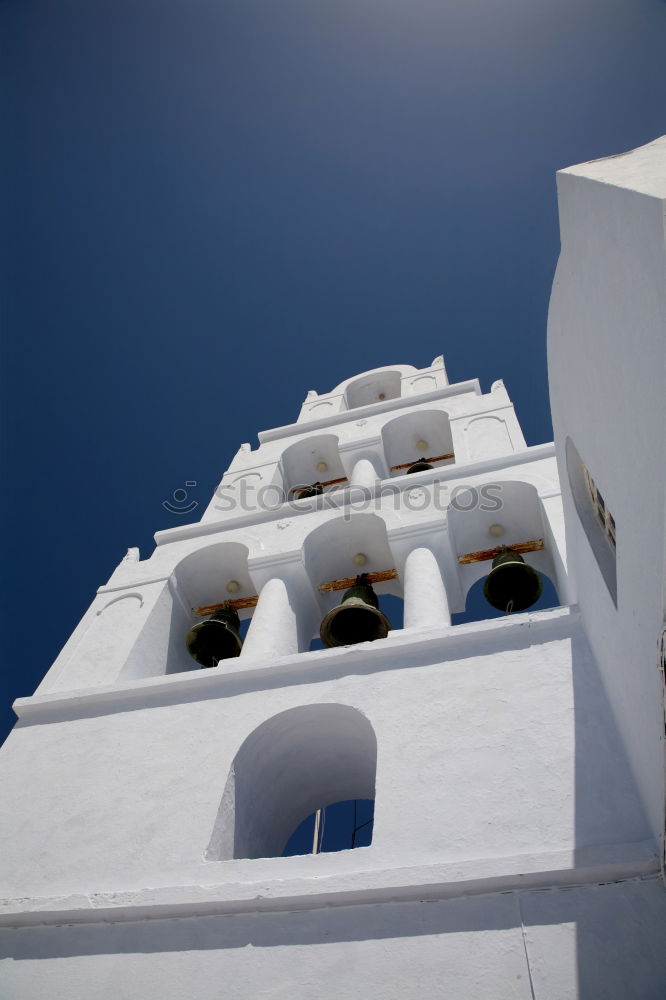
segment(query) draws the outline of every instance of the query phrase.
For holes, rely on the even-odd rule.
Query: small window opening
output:
[[[288,709],[260,724],[242,743],[230,767],[205,857],[209,860],[272,858],[283,856],[287,842],[304,819],[326,806],[326,823],[330,824],[331,804],[357,801],[357,820],[351,832],[371,817],[367,813],[358,818],[358,801],[375,799],[377,743],[372,725],[364,714],[351,706],[334,703],[321,703]],[[354,844],[360,847],[367,835],[368,824],[354,833]],[[350,837],[338,848],[326,846],[326,850],[345,849],[351,841]]]
[[[334,803],[316,810],[300,823],[289,838],[283,852],[284,857],[308,854],[329,853],[371,845],[374,820],[374,799],[354,799]]]

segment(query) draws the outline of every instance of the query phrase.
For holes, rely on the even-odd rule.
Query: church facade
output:
[[[395,364],[354,376],[325,394],[308,393],[295,423],[261,433],[257,449],[242,444],[199,522],[157,533],[155,552],[144,560],[132,549],[103,587],[34,696],[15,703],[19,722],[0,754],[0,785],[4,799],[0,977],[11,1000],[122,997],[158,1000],[313,996],[535,1000],[661,998],[666,990],[666,891],[663,880],[664,786],[663,666],[665,521],[666,139],[629,154],[560,172],[562,247],[549,318],[549,360],[555,443],[527,447],[503,383],[483,393],[476,379],[450,385],[441,356],[424,369]],[[338,850],[321,850],[318,829],[333,803],[365,803],[372,811],[366,835]],[[312,815],[315,840],[307,852],[283,855],[292,835]],[[459,621],[475,600],[494,611]],[[553,600],[537,601],[545,584]]]

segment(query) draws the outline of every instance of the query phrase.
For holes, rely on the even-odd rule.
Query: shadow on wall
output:
[[[572,639],[572,662],[575,726],[575,796],[576,812],[575,847],[581,849],[594,845],[640,842],[651,839],[650,826],[639,797],[638,789],[594,657],[585,637],[582,633]]]
[[[356,914],[351,907],[199,917],[186,919],[60,927],[34,927],[0,934],[0,957],[12,958],[6,972],[27,995],[25,962],[42,959],[107,955],[104,975],[127,974],[127,955],[140,956],[133,968],[150,979],[150,996],[175,997],[173,955],[178,961],[178,982],[195,983],[197,997],[213,998],[219,994],[220,976],[243,984],[243,996],[258,996],[265,991],[268,974],[284,985],[284,994],[297,995],[305,971],[324,982],[330,976],[332,956],[327,946],[339,942],[362,942],[364,955],[372,962],[375,995],[388,995],[398,976],[414,970],[415,954],[411,939],[420,938],[419,996],[470,995],[487,1000],[530,995],[519,986],[532,982],[534,997],[558,996],[592,1000],[662,1000],[666,961],[660,929],[666,919],[666,894],[658,877],[645,881],[439,900],[365,905]],[[357,996],[359,965],[340,954],[335,965],[337,995]],[[80,965],[61,962],[48,971],[53,995],[66,996],[80,976]],[[576,969],[576,936],[586,961]],[[323,945],[305,952],[294,950],[307,945]],[[260,962],[255,949],[265,949]]]
[[[651,840],[650,828],[611,707],[590,647],[582,633],[572,639],[572,663],[575,729],[575,854],[578,865],[585,865],[584,850],[596,845],[635,844]],[[620,910],[606,914],[601,906],[596,913],[581,890],[581,909],[576,915],[577,959],[581,1000],[596,1000],[600,996],[618,998],[660,998],[666,995],[666,948],[662,947],[666,922],[666,894],[659,878],[662,899],[653,902],[662,912],[654,924],[650,915],[651,899],[645,881],[618,884],[617,904]],[[640,971],[629,955],[642,956],[644,967]],[[653,978],[661,967],[661,987]],[[602,969],[615,971],[604,980]],[[659,847],[654,844],[655,862]]]
[[[608,883],[485,895],[448,900],[374,904],[283,913],[258,913],[72,927],[33,927],[0,934],[0,954],[13,959],[8,972],[19,977],[23,960],[104,954],[121,964],[128,953],[153,957],[149,975],[161,987],[154,995],[172,996],[170,985],[173,969],[162,956],[176,953],[181,974],[189,961],[199,976],[204,962],[209,973],[221,973],[213,952],[225,952],[219,962],[239,962],[236,972],[252,977],[267,966],[257,962],[252,948],[274,949],[264,962],[285,961],[281,972],[291,982],[295,946],[361,941],[377,959],[377,976],[388,977],[387,965],[398,953],[406,963],[415,960],[407,939],[421,937],[426,971],[437,978],[430,992],[437,996],[447,986],[453,963],[467,983],[474,983],[480,967],[497,976],[494,995],[481,991],[474,996],[507,996],[506,965],[495,966],[497,941],[520,957],[519,975],[534,983],[535,996],[561,995],[590,1000],[662,1000],[666,978],[666,951],[663,947],[663,927],[666,921],[666,894],[659,876]],[[342,705],[312,705],[281,713],[253,732],[239,750],[230,784],[246,814],[239,824],[240,836],[254,806],[271,821],[271,801],[262,795],[277,775],[283,775],[293,747],[302,748],[302,735],[327,746],[326,761],[343,756],[343,769],[322,767],[323,758],[310,764],[310,753],[294,778],[309,790],[304,800],[292,804],[285,834],[326,797],[334,801],[336,783],[350,796],[369,798],[374,794],[375,737],[370,724],[359,712]],[[648,826],[591,651],[582,635],[572,639],[575,734],[575,851],[595,846],[646,840]],[[325,971],[325,948],[313,950],[307,960],[314,972]],[[53,976],[77,975],[60,962]],[[373,943],[391,940],[390,949],[373,951]],[[345,774],[354,780],[363,771],[363,782],[344,786]],[[347,967],[340,967],[337,984],[343,983]]]
[[[31,928],[28,934],[0,933],[0,957],[11,957],[16,960],[74,955],[150,953],[161,953],[194,949],[195,953],[206,950],[245,949],[250,945],[257,948],[268,948],[374,939],[435,935],[482,930],[503,930],[520,927],[520,915],[513,897],[497,895],[444,902],[435,902],[427,907],[413,902],[374,904],[363,907],[362,927],[350,916],[348,907],[271,913],[238,914],[189,919],[150,921],[143,923],[98,925],[61,928]]]

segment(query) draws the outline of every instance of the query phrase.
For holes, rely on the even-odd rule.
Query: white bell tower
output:
[[[199,523],[159,532],[148,560],[131,549],[98,595],[34,696],[15,703],[19,722],[0,755],[3,855],[0,975],[11,1000],[118,1000],[252,1000],[269,997],[531,1000],[662,998],[666,972],[663,932],[666,898],[660,875],[659,811],[649,807],[605,680],[604,643],[588,632],[598,605],[588,599],[581,614],[576,580],[567,570],[563,508],[555,444],[527,447],[503,383],[483,394],[476,380],[449,385],[441,356],[428,367],[387,366],[353,377],[326,394],[308,393],[296,423],[261,433],[257,449],[242,444]],[[455,623],[471,592],[504,549],[513,550],[557,591],[557,606]],[[330,803],[374,799],[374,823],[369,846],[284,857],[285,844],[303,819]],[[382,638],[317,649],[320,624],[361,572],[372,585],[389,620],[402,599],[405,621]],[[188,631],[221,608],[238,612],[243,642],[240,653],[203,668],[187,653]],[[609,546],[616,530],[589,470],[581,481]]]

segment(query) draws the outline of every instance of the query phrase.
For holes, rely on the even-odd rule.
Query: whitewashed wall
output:
[[[443,996],[463,1000],[599,1000],[662,1000],[665,974],[662,940],[654,932],[666,918],[666,896],[657,878],[592,887],[510,892],[449,900],[376,904],[285,913],[241,914],[0,932],[3,982],[7,997],[54,1000],[89,997],[91,991],[102,1000],[181,1000],[186,996],[201,1000],[311,997],[353,1000],[370,995],[385,1000],[437,1000]]]
[[[501,382],[483,397],[476,382],[449,387],[439,358],[430,372],[397,366],[350,379],[331,394],[340,407],[331,419],[303,411],[300,424],[263,433],[257,454],[243,445],[229,472],[280,484],[291,463],[308,462],[308,441],[324,434],[327,463],[339,461],[353,480],[360,466],[369,486],[359,502],[353,491],[269,509],[208,511],[201,522],[158,534],[156,551],[143,562],[131,551],[104,586],[34,697],[16,703],[20,721],[0,753],[1,839],[6,845],[0,876],[0,972],[13,999],[105,998],[326,997],[596,998],[657,998],[666,977],[662,944],[664,893],[658,877],[659,849],[584,622],[573,603],[577,580],[568,573],[560,490],[552,445],[527,448]],[[460,565],[460,555],[494,545],[498,522],[503,544],[541,537],[545,546],[525,558],[555,582],[563,607],[454,627],[449,617],[490,564]],[[320,582],[352,571],[353,553],[364,552],[369,571],[396,567],[399,578],[376,588],[405,598],[405,626],[378,643],[306,652],[321,616],[337,598],[319,594]],[[324,789],[376,796],[372,846],[330,854],[284,858],[256,856],[272,841],[251,829],[267,812],[286,835],[313,807],[312,790],[319,775]],[[195,670],[182,649],[193,606],[224,600],[231,580],[237,596],[260,595],[242,655],[211,670]],[[381,495],[398,448],[412,443],[420,411],[429,434],[454,447],[456,462],[413,476],[391,475],[392,496]],[[499,488],[500,507],[486,509],[477,501],[487,487]],[[303,720],[302,741],[288,729],[293,719]],[[364,403],[365,394],[380,391],[391,398]],[[350,400],[362,401],[354,415],[343,415]]]
[[[660,644],[664,621],[664,573],[666,486],[666,251],[664,220],[666,201],[666,137],[623,155],[569,168],[558,175],[562,246],[550,307],[548,342],[550,387],[557,452],[564,497],[571,576],[609,698],[657,839],[664,831],[664,795],[663,705]],[[615,518],[617,534],[617,608],[608,589],[571,498],[566,452],[566,439],[570,438]]]

